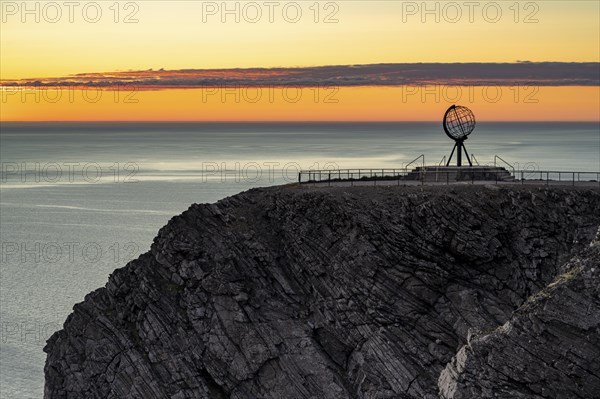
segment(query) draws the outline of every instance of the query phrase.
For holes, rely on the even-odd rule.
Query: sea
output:
[[[87,293],[105,285],[111,272],[147,251],[160,228],[194,203],[210,203],[251,188],[293,183],[297,181],[299,170],[350,168],[403,168],[422,164],[422,154],[427,165],[439,164],[451,151],[453,143],[444,133],[439,123],[78,123],[31,123],[3,122],[0,126],[0,239],[1,243],[0,288],[0,399],[38,399],[43,397],[45,354],[43,350],[47,339],[60,328],[75,304],[82,301]],[[600,172],[600,123],[504,123],[480,122],[464,145],[480,164],[509,163],[517,169],[535,170]]]

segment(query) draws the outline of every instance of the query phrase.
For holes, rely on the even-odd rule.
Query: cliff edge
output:
[[[298,398],[403,398],[426,399],[503,398],[599,398],[600,376],[600,239],[593,240],[600,224],[600,192],[583,189],[479,186],[318,188],[285,186],[251,190],[212,204],[195,204],[160,230],[149,252],[112,273],[106,286],[87,295],[47,344],[45,398],[173,398],[293,399]]]

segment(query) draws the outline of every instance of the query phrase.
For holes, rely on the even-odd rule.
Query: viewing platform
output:
[[[298,183],[303,184],[346,186],[370,185],[375,186],[382,185],[439,185],[462,184],[529,184],[575,186],[596,187],[600,190],[600,172],[523,170],[511,170],[498,166],[419,166],[410,170],[406,168],[394,169],[379,168],[353,169],[304,170],[299,172]]]
[[[449,182],[470,181],[474,180],[481,181],[514,181],[516,177],[503,167],[495,166],[490,167],[486,166],[465,167],[449,166],[434,166],[432,167],[417,167],[408,173],[404,178],[406,180],[430,182]]]
[[[475,116],[469,108],[458,105],[452,105],[445,112],[442,125],[445,133],[455,144],[448,158],[444,156],[439,164],[430,166],[425,165],[425,153],[398,169],[375,168],[310,170],[300,171],[298,177],[298,184],[305,184],[346,186],[363,185],[426,185],[473,184],[528,184],[597,187],[600,191],[600,172],[538,170],[534,169],[518,170],[499,155],[494,155],[493,164],[480,165],[473,153],[469,154],[464,143],[474,130],[476,125]],[[455,156],[456,165],[451,167],[451,164]]]

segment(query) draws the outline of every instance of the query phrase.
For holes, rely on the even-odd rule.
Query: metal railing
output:
[[[422,154],[420,155],[412,161],[405,165],[404,169],[407,170],[408,170],[408,167],[420,159],[422,160],[422,168],[426,167],[425,166],[425,156],[426,155]]]
[[[506,161],[501,157],[497,155],[495,155],[494,158],[494,167],[497,167],[497,161],[498,159],[504,163],[505,164],[509,166],[513,172],[513,174],[514,176],[516,172],[514,166]]]
[[[577,183],[588,182],[597,182],[600,186],[600,172],[561,171],[548,171],[526,170],[517,171],[517,176],[520,176],[519,182],[524,183],[530,182],[561,183],[570,183],[574,185]]]
[[[498,184],[532,184],[555,185],[576,185],[597,186],[600,190],[600,172],[564,171],[516,170],[511,174],[508,170],[488,170],[483,167],[464,167],[459,170],[448,170],[444,168],[434,167],[423,168],[417,172],[408,170],[407,168],[397,169],[376,168],[360,169],[310,170],[299,172],[298,179],[299,184],[313,183],[318,184],[348,184],[352,186],[361,182],[375,185],[379,182],[386,182],[386,185],[395,184],[399,185],[430,184],[480,183],[487,184],[491,183]]]
[[[395,168],[391,169],[381,168],[368,168],[364,169],[342,169],[320,170],[315,170],[299,171],[299,183],[329,182],[344,181],[354,182],[355,181],[372,181],[374,182],[386,180],[396,180],[400,181],[402,177],[406,177],[410,172],[405,168],[399,169]]]

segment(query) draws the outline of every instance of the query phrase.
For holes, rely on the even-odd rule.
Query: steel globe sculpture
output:
[[[462,152],[464,151],[467,160],[472,167],[472,163],[464,145],[464,142],[473,131],[476,124],[474,113],[468,108],[463,106],[452,105],[445,113],[443,121],[443,127],[446,134],[455,141],[455,145],[447,162],[446,166],[449,166],[455,151],[457,154],[457,166],[462,166]]]

